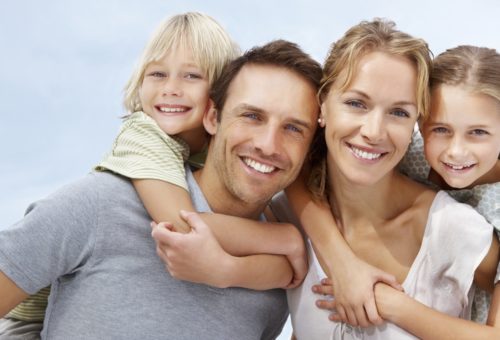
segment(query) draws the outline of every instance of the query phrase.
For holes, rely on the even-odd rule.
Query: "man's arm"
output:
[[[21,289],[9,278],[2,272],[0,270],[0,317],[4,316],[12,309],[29,296],[28,294]]]

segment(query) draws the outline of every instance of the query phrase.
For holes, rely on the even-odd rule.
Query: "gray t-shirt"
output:
[[[92,172],[82,179],[31,205],[23,219],[11,227],[0,231],[0,269],[27,293],[32,294],[52,283],[52,288],[42,338],[61,339],[272,339],[279,335],[288,314],[284,290],[256,291],[238,288],[220,289],[178,280],[171,277],[156,254],[154,241],[151,237],[150,219],[129,180],[109,173]],[[191,173],[188,170],[188,182],[194,205],[200,211],[211,211]]]

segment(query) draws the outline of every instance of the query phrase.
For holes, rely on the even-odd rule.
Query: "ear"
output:
[[[211,135],[215,135],[217,128],[218,123],[217,120],[217,110],[212,100],[210,99],[209,98],[209,103],[205,112],[203,119],[203,124],[206,131]]]
[[[321,106],[318,121],[318,123],[321,128],[324,128],[326,124],[324,114],[325,109],[324,104],[325,106],[324,102]]]

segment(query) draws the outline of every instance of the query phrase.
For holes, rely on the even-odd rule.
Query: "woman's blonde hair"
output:
[[[164,20],[153,34],[145,48],[137,65],[125,87],[124,102],[125,109],[130,113],[142,110],[142,106],[139,95],[139,91],[143,81],[145,70],[150,63],[160,60],[169,51],[180,46],[188,47],[192,52],[195,61],[205,73],[210,85],[221,73],[225,65],[240,54],[239,48],[231,39],[227,33],[214,19],[207,15],[195,12],[180,14]]]
[[[350,28],[341,39],[332,44],[323,67],[323,76],[318,96],[320,103],[324,101],[331,88],[341,73],[345,72],[345,80],[339,87],[341,91],[345,90],[353,80],[360,59],[368,53],[378,51],[406,58],[414,64],[417,72],[417,84],[416,89],[417,109],[421,117],[426,118],[429,112],[430,95],[429,84],[429,78],[431,71],[431,53],[426,42],[421,39],[415,38],[408,34],[395,29],[395,22],[377,18],[372,21],[364,21]],[[311,174],[308,185],[317,198],[323,197],[327,186],[326,162],[327,148],[324,135],[324,129],[318,129],[310,152]]]
[[[433,69],[430,80],[431,88],[444,84],[455,86],[463,86],[469,91],[490,96],[500,102],[500,54],[494,49],[466,45],[462,45],[445,51],[436,57],[433,62]]]

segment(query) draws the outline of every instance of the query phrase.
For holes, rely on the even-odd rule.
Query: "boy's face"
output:
[[[171,50],[161,59],[148,65],[145,70],[144,77],[139,93],[140,98],[144,112],[154,119],[160,127],[166,134],[180,136],[192,147],[205,137],[202,121],[204,113],[210,108],[209,93],[209,82],[204,72],[195,62],[190,49],[180,45]]]
[[[426,157],[431,166],[451,187],[464,188],[472,185],[491,171],[497,163],[500,150],[500,103],[491,97],[483,94],[475,94],[459,86],[441,85],[433,90],[431,99],[431,117],[424,123],[422,131]]]

